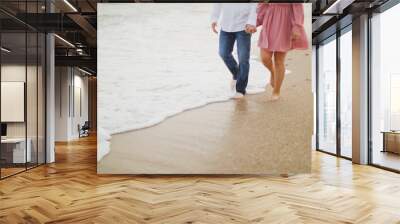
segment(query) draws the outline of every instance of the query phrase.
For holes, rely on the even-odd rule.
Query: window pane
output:
[[[400,52],[400,46],[398,43],[398,30],[392,28],[398,26],[398,21],[400,21],[400,5],[397,5],[392,8],[380,14],[375,15],[372,19],[372,45],[372,70],[372,117],[372,163],[398,170],[400,170],[400,109],[400,64],[398,58],[398,52]]]
[[[318,55],[319,70],[318,73],[318,140],[318,148],[321,150],[333,153],[336,153],[336,42],[337,41],[333,40],[323,45],[320,45]]]
[[[28,52],[27,59],[27,79],[26,83],[27,87],[27,109],[27,141],[29,145],[28,150],[30,147],[30,159],[27,164],[28,168],[33,167],[37,165],[37,151],[38,147],[37,140],[37,131],[38,133],[37,118],[37,95],[38,91],[37,86],[38,72],[37,61],[38,63],[37,50],[37,40],[38,40],[36,32],[28,32],[27,35],[28,40],[27,43]]]
[[[25,32],[13,33],[2,33],[1,35],[1,55],[1,108],[0,106],[1,113],[2,135],[0,151],[1,150],[1,169],[2,178],[25,170],[26,161],[30,159],[29,143],[27,151],[26,136],[25,103],[26,79],[26,36]]]
[[[340,107],[341,115],[340,113],[341,127],[341,155],[351,158],[352,156],[352,32],[350,31],[340,36],[340,62],[341,66],[340,89]]]

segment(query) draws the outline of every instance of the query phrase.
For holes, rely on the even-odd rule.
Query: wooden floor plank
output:
[[[400,195],[400,175],[368,166],[355,165],[348,161],[318,152],[313,152],[312,173],[287,177],[239,175],[198,176],[194,175],[178,176],[166,176],[96,175],[96,139],[94,136],[65,144],[56,144],[56,163],[43,166],[0,181],[0,223],[212,223],[400,223]]]

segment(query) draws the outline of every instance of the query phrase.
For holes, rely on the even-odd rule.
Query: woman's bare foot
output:
[[[276,101],[280,99],[280,92],[274,91],[273,89],[272,94],[269,100],[270,101]]]
[[[271,99],[270,97],[270,101],[276,101],[280,99],[280,95],[278,94],[272,94]]]

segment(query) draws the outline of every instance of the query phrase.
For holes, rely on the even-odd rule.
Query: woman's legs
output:
[[[269,51],[266,49],[264,49],[260,48],[260,54],[261,60],[265,67],[269,70],[271,75],[270,78],[270,83],[272,87],[274,87],[275,77],[275,70],[274,65],[272,60],[273,54],[273,52]]]
[[[281,87],[284,79],[285,71],[285,58],[287,53],[285,52],[274,52],[274,60],[275,76],[275,80],[273,92],[272,96],[272,100],[277,100],[278,98],[279,100]]]

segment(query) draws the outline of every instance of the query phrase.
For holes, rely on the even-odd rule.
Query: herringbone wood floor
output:
[[[374,223],[400,223],[400,175],[371,167],[354,165],[349,161],[313,151],[313,170],[311,174],[286,177],[260,176],[102,176],[96,175],[96,139],[92,137],[80,141],[57,145],[57,163],[40,167],[10,178],[0,181],[0,223],[180,223]]]

